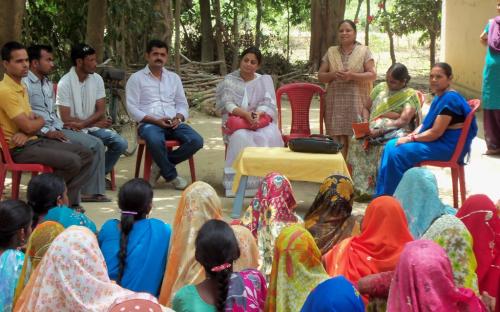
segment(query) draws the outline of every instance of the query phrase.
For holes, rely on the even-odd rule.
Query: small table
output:
[[[239,218],[241,213],[248,176],[256,176],[263,177],[272,172],[278,172],[284,175],[290,180],[322,183],[329,175],[338,174],[350,177],[348,168],[341,153],[335,154],[300,153],[291,151],[287,148],[279,147],[247,147],[241,151],[232,165],[236,172],[233,184],[233,190],[236,194],[231,215],[232,218]]]

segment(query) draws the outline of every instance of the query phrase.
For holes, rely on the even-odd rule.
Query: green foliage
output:
[[[389,16],[393,30],[396,35],[405,35],[420,31],[424,33],[424,36],[434,35],[439,36],[440,35],[441,21],[441,14],[442,0],[421,0],[417,1],[413,0],[395,0],[394,5]]]

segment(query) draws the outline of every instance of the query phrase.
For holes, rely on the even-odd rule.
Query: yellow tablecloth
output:
[[[242,175],[263,177],[271,172],[278,172],[284,175],[290,180],[315,182],[322,183],[325,178],[333,174],[338,174],[350,177],[347,166],[341,153],[335,154],[326,154],[304,153],[293,152],[287,148],[275,147],[248,147],[242,150],[232,165],[236,172],[233,184],[233,193],[237,191],[240,179]]]

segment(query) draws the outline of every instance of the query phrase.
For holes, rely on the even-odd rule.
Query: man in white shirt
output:
[[[128,142],[112,129],[109,129],[111,122],[106,116],[106,99],[104,83],[102,77],[94,71],[97,65],[95,49],[85,44],[78,44],[71,49],[71,57],[73,66],[68,73],[61,78],[58,84],[56,103],[65,128],[82,131],[101,139],[107,149],[105,155],[105,174],[110,173],[119,158],[126,150],[128,146]]]
[[[145,57],[149,65],[130,76],[126,86],[127,109],[132,118],[140,124],[138,129],[140,137],[144,139],[155,163],[164,179],[178,189],[183,190],[187,185],[187,181],[178,175],[175,166],[179,163],[186,160],[203,147],[203,138],[194,130],[183,122],[188,118],[189,108],[180,77],[164,68],[168,55],[168,48],[165,42],[157,40],[152,40],[148,43]],[[169,152],[166,148],[164,142],[167,138],[177,140],[181,143],[179,148]],[[156,182],[158,176],[152,173],[152,185]]]

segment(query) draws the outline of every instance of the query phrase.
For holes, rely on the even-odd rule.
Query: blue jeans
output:
[[[104,129],[100,129],[95,131],[88,131],[89,134],[98,138],[102,140],[103,144],[106,146],[105,159],[105,174],[110,173],[122,154],[127,150],[128,146],[127,140],[122,137],[117,133],[113,130],[109,129]]]
[[[183,123],[179,125],[176,129],[164,128],[152,124],[147,123],[139,125],[139,136],[145,140],[147,149],[150,151],[153,159],[160,169],[162,175],[167,182],[177,177],[177,173],[175,165],[190,158],[194,154],[203,147],[203,138],[194,130],[189,126]],[[165,146],[164,140],[179,140],[180,146],[176,149],[169,152]]]

